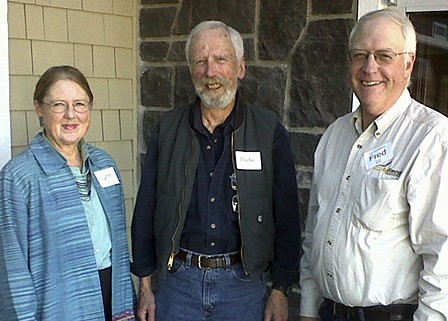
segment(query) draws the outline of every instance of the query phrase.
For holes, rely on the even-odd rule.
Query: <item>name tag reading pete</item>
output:
[[[104,188],[119,184],[119,181],[113,167],[109,167],[95,172],[94,173],[102,188]]]
[[[237,169],[242,170],[262,170],[261,154],[259,151],[253,152],[239,151],[235,151],[236,167]]]

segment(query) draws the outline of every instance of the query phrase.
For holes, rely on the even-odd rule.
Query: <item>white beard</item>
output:
[[[212,109],[222,109],[228,106],[232,100],[235,96],[237,91],[237,82],[230,82],[222,84],[223,87],[227,85],[223,94],[217,94],[209,91],[203,83],[198,83],[194,84],[195,90],[205,107]]]

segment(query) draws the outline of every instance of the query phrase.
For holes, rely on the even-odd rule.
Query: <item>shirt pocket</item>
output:
[[[373,175],[366,175],[363,180],[358,197],[356,197],[356,201],[353,212],[354,216],[353,221],[354,225],[360,227],[373,231],[382,231],[391,230],[403,224],[403,220],[407,220],[407,215],[409,208],[406,198],[404,181],[401,179],[391,179],[390,175],[386,175],[382,172],[374,171]]]

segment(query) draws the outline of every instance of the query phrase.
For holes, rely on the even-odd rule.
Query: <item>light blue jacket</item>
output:
[[[48,142],[41,132],[34,139],[29,148],[6,164],[0,174],[0,320],[37,320],[41,321],[54,320],[104,320],[100,283],[88,225],[81,200],[72,174],[65,160]],[[92,180],[110,224],[112,243],[112,304],[113,320],[134,320],[134,293],[129,270],[129,260],[126,234],[124,198],[121,180],[116,164],[106,152],[87,144],[89,155],[89,165],[92,173],[112,166],[121,183],[103,188],[93,174]]]

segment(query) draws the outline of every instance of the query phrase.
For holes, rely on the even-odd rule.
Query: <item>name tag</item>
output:
[[[365,165],[366,170],[369,170],[376,166],[380,164],[384,164],[388,162],[393,159],[394,154],[391,143],[387,141],[387,143],[371,151],[364,153],[364,157]]]
[[[259,151],[255,152],[235,151],[236,167],[237,169],[242,170],[262,170],[261,154]]]
[[[120,183],[113,167],[110,167],[94,172],[94,174],[103,189],[104,188],[109,187]]]

